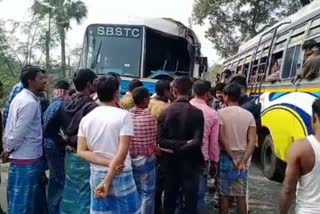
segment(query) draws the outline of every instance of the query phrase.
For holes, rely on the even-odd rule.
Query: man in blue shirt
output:
[[[36,95],[37,94],[44,91],[46,82],[44,71],[38,67],[30,65],[26,65],[22,70],[20,78],[24,89],[13,99],[9,109],[5,130],[4,152],[2,157],[3,161],[7,161],[9,157],[11,163],[9,168],[7,193],[8,197],[8,214],[33,214],[42,213],[42,211],[37,209],[42,205],[36,204],[36,195],[38,191],[40,179],[43,173],[43,163],[41,158],[43,154],[42,145],[42,137],[41,112],[40,103]]]
[[[11,103],[17,94],[18,94],[23,90],[23,86],[21,82],[20,82],[16,84],[12,89],[9,95],[9,97],[5,108],[3,114],[3,127],[7,126],[6,125],[7,120],[9,112],[9,110]]]
[[[2,122],[2,118],[1,109],[0,111],[0,153],[2,153],[3,149],[3,144],[2,140],[3,132]],[[1,81],[0,82],[0,100],[3,96],[3,85]],[[0,206],[0,214],[4,214],[4,212],[1,207],[1,204]],[[0,167],[0,185],[1,183],[1,165]]]
[[[54,98],[52,102],[45,112],[43,120],[44,120],[43,130],[44,142],[44,148],[47,161],[49,169],[49,174],[48,195],[48,208],[49,214],[55,214],[59,213],[60,204],[64,188],[65,178],[64,162],[65,154],[64,143],[63,145],[61,137],[59,134],[59,125],[60,119],[58,116],[64,101],[69,98],[69,90],[70,86],[68,82],[64,80],[61,80],[56,83],[54,92]]]

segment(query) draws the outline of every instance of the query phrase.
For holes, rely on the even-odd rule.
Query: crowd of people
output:
[[[4,136],[2,162],[10,162],[7,191],[8,199],[8,214],[104,214],[153,214],[172,214],[181,213],[188,214],[205,213],[205,196],[208,178],[214,178],[219,202],[220,214],[228,214],[235,199],[239,214],[248,213],[248,170],[255,147],[257,133],[261,125],[260,106],[251,101],[246,94],[246,78],[241,76],[232,77],[228,83],[218,83],[213,89],[210,82],[203,80],[192,80],[187,77],[180,77],[171,82],[162,79],[156,83],[155,94],[151,96],[149,91],[137,78],[131,81],[128,92],[120,100],[119,93],[121,77],[114,72],[98,77],[91,69],[79,69],[73,77],[74,92],[67,81],[62,80],[55,83],[54,98],[50,104],[43,95],[46,87],[46,78],[45,71],[36,66],[28,65],[22,69],[19,83],[12,89],[3,116]],[[298,182],[299,177],[311,172],[312,164],[318,159],[306,155],[297,143],[289,159],[288,176],[286,180],[282,196],[282,213],[288,213],[293,186]],[[309,139],[312,145],[316,144],[319,133],[319,99],[313,105],[316,138]],[[304,179],[300,185],[310,189],[317,185],[313,175]],[[305,210],[306,193],[301,186],[299,197],[301,210]],[[296,159],[308,161],[308,166],[301,164],[297,172]],[[45,170],[49,170],[49,179],[46,178]],[[306,180],[313,180],[313,184],[309,185]],[[306,152],[312,152],[312,147],[308,147]]]

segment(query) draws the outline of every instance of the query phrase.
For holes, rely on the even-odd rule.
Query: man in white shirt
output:
[[[130,137],[134,135],[133,128],[133,121],[130,113],[117,107],[119,90],[119,82],[114,76],[101,76],[97,81],[97,92],[100,102],[100,106],[96,108],[83,118],[79,126],[78,139],[78,146],[77,150],[78,156],[83,158],[90,162],[91,166],[91,175],[90,179],[91,187],[91,203],[90,214],[101,214],[105,213],[112,214],[133,214],[140,213],[140,202],[132,172],[130,155],[128,153]],[[125,165],[121,173],[122,165]]]
[[[2,158],[5,163],[9,157],[11,163],[8,176],[8,214],[33,214],[42,213],[41,208],[42,203],[36,200],[40,179],[44,169],[43,162],[41,158],[43,154],[42,141],[42,135],[41,114],[40,103],[36,95],[41,92],[44,91],[46,82],[44,71],[38,67],[29,65],[27,65],[22,70],[20,78],[24,88],[13,100],[10,107],[7,122],[5,129],[5,135],[4,152]]]

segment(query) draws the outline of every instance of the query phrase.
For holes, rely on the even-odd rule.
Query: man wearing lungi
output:
[[[41,109],[39,100],[36,95],[44,91],[46,82],[44,71],[38,67],[30,65],[26,65],[22,70],[20,78],[24,88],[13,100],[10,107],[5,130],[5,136],[3,160],[10,159],[11,164],[10,165],[8,177],[8,214],[37,214],[42,213],[41,206],[37,200],[37,196],[40,179],[43,173],[44,168],[42,159],[41,158],[43,154],[42,143]]]
[[[134,136],[130,144],[129,150],[132,161],[133,174],[142,205],[141,214],[154,214],[155,196],[155,186],[156,182],[155,159],[156,146],[157,134],[157,123],[156,118],[146,111],[149,104],[150,98],[150,94],[148,89],[143,87],[138,87],[132,92],[133,100],[134,98],[135,107],[130,110],[132,114],[134,127]]]
[[[90,214],[140,214],[140,202],[132,171],[130,154],[128,154],[130,137],[133,137],[133,121],[131,115],[128,111],[119,108],[117,104],[119,99],[119,82],[115,76],[107,75],[98,78],[96,86],[97,88],[97,94],[100,102],[100,106],[96,108],[81,120],[78,135],[78,145],[77,152],[78,156],[83,158],[90,162],[91,166],[91,174],[90,178],[91,190],[91,201]]]
[[[247,190],[248,174],[247,169],[249,165],[250,159],[255,147],[256,131],[256,124],[253,115],[248,111],[240,107],[238,103],[241,95],[241,89],[239,85],[235,83],[231,83],[225,87],[223,91],[224,101],[228,106],[218,111],[220,119],[220,141],[222,145],[220,156],[218,175],[218,190],[220,197],[220,214],[228,214],[230,206],[234,197],[237,199],[238,208],[240,214],[246,214],[247,212],[246,198]]]
[[[90,177],[90,167],[87,161],[77,156],[76,152],[77,144],[77,134],[80,122],[82,118],[97,106],[93,99],[90,97],[95,91],[94,82],[97,76],[92,70],[84,68],[85,69],[79,69],[76,73],[73,80],[77,92],[70,99],[64,100],[62,107],[60,108],[59,115],[55,118],[61,120],[60,128],[62,133],[60,133],[63,137],[66,146],[65,163],[65,181],[62,199],[60,206],[60,214],[88,214],[90,211],[90,185],[89,181]]]
[[[70,86],[68,82],[64,80],[61,80],[56,83],[54,93],[54,98],[52,102],[47,109],[44,114],[43,134],[44,136],[44,150],[48,164],[49,172],[48,195],[48,214],[55,214],[59,213],[60,204],[62,197],[64,187],[65,179],[64,160],[65,156],[65,148],[63,142],[59,133],[59,118],[57,118],[59,112],[64,100],[69,99],[69,90]]]
[[[0,154],[2,154],[3,150],[3,122],[2,113],[0,109]],[[3,96],[3,85],[0,79],[0,100]],[[4,214],[4,212],[1,207],[1,203],[0,205],[0,214]],[[1,165],[0,167],[0,185],[1,183]]]

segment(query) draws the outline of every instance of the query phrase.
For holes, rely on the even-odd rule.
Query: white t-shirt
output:
[[[92,111],[81,120],[79,128],[78,136],[86,138],[89,150],[97,154],[108,158],[113,159],[117,152],[120,136],[133,136],[133,122],[131,114],[129,112],[119,108],[107,106],[99,106]],[[101,171],[106,171],[107,167],[95,164],[91,164],[91,166],[94,170]],[[127,157],[125,161],[125,170],[131,169],[131,160],[128,152]]]

